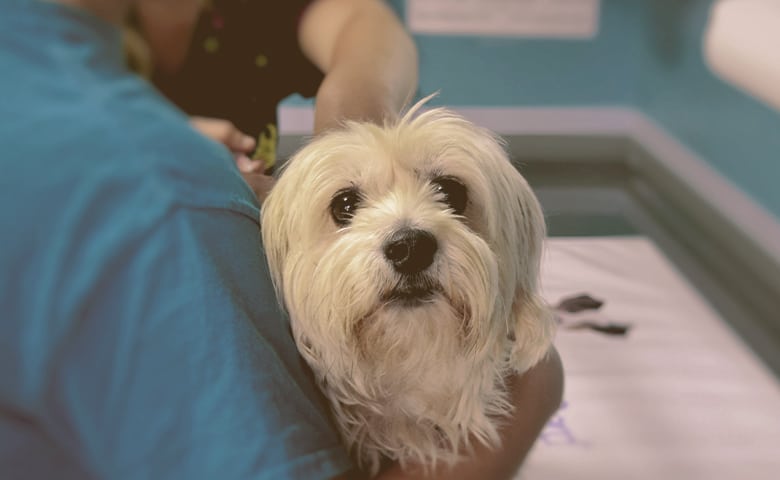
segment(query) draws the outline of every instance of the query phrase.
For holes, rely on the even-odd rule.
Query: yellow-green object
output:
[[[276,147],[278,139],[278,131],[276,125],[272,123],[268,123],[263,131],[261,131],[257,138],[257,147],[252,157],[253,160],[262,160],[265,165],[265,170],[267,170],[274,166],[276,162]]]
[[[219,48],[219,40],[214,36],[208,36],[204,41],[203,45],[206,52],[211,53],[215,53]]]
[[[259,68],[263,68],[268,65],[268,58],[266,55],[262,54],[258,54],[255,58],[255,65]]]

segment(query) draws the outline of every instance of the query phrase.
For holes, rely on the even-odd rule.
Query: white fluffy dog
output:
[[[346,443],[362,466],[375,472],[384,458],[429,467],[441,462],[451,465],[476,442],[497,447],[500,419],[511,412],[505,381],[512,372],[524,372],[546,355],[554,333],[553,319],[537,294],[537,280],[545,226],[540,206],[525,180],[510,163],[497,137],[442,108],[419,113],[421,101],[399,120],[383,127],[356,122],[315,139],[292,158],[262,208],[263,238],[275,286],[288,311],[295,341],[331,404],[336,421]]]

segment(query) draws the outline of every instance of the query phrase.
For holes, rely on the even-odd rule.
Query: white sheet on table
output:
[[[780,479],[780,385],[776,379],[651,242],[643,237],[609,237],[601,238],[554,238],[549,241],[543,264],[542,284],[545,298],[554,305],[563,297],[585,292],[606,302],[598,312],[566,316],[567,322],[583,318],[632,324],[628,337],[612,337],[586,330],[560,330],[555,341],[565,365],[566,383],[564,406],[547,426],[517,479],[527,480],[590,479],[662,479],[667,480]]]

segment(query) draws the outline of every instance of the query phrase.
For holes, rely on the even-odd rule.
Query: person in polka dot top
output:
[[[144,70],[163,94],[194,118],[193,122],[203,132],[225,143],[237,154],[243,171],[260,172],[272,168],[276,160],[275,148],[278,136],[276,113],[278,103],[289,95],[316,96],[314,129],[317,133],[337,125],[343,119],[381,121],[385,115],[398,112],[415,94],[418,77],[417,52],[414,43],[395,15],[382,0],[289,0],[274,2],[255,0],[138,0],[130,22],[146,47]]]

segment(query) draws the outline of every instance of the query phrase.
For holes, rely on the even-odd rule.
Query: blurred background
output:
[[[478,9],[488,8],[505,9],[524,4],[596,4],[598,26],[591,38],[544,38],[545,34],[516,36],[499,33],[492,35],[434,34],[412,30],[420,52],[421,79],[420,95],[440,91],[435,103],[450,106],[483,106],[506,107],[629,106],[652,118],[775,215],[780,215],[780,189],[776,185],[780,175],[780,114],[768,105],[722,80],[705,64],[703,41],[714,2],[710,0],[566,0],[559,2],[539,0],[504,0],[480,2],[476,0],[438,0],[426,1],[388,0],[400,17],[405,20],[416,2],[430,8],[439,6],[444,13],[458,4],[479,5]],[[767,39],[766,50],[776,50],[778,46]],[[301,105],[301,100],[292,99],[287,105]],[[750,3],[750,0],[736,0],[728,3]],[[778,2],[763,0],[771,7]]]

